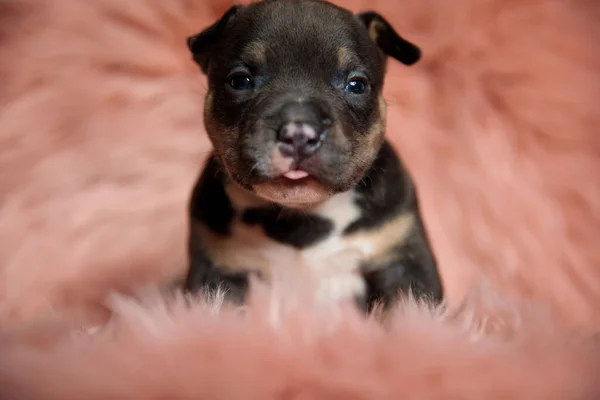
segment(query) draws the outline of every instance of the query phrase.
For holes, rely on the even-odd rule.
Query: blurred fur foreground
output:
[[[448,295],[448,315],[411,305],[386,319],[385,327],[361,320],[351,309],[316,306],[300,297],[296,301],[260,291],[245,312],[197,304],[188,307],[183,299],[168,301],[153,293],[138,301],[125,296],[104,304],[111,291],[132,295],[141,287],[168,284],[183,277],[185,264],[186,206],[191,186],[210,147],[203,132],[201,110],[204,81],[185,48],[185,37],[215,20],[230,4],[229,0],[93,0],[2,0],[0,10],[0,399],[317,399],[321,398],[358,399],[587,399],[600,398],[597,342],[592,334],[600,325],[600,73],[600,3],[594,0],[417,0],[339,1],[352,10],[376,9],[425,51],[423,61],[411,69],[391,64],[384,95],[389,104],[388,134],[413,172],[421,195],[422,209]],[[480,287],[482,279],[492,284],[496,295]]]
[[[114,314],[108,325],[85,331],[73,331],[57,343],[53,340],[63,335],[59,321],[6,331],[0,339],[0,378],[2,398],[11,399],[258,399],[544,399],[590,399],[600,397],[600,341],[559,334],[549,320],[534,312],[521,314],[506,304],[492,302],[482,315],[496,314],[495,318],[478,318],[474,309],[451,316],[412,302],[388,317],[385,327],[373,320],[367,321],[355,313],[352,306],[313,307],[308,297],[278,296],[276,291],[255,291],[250,307],[240,310],[221,308],[218,295],[209,303],[192,303],[179,296],[168,300],[153,293],[146,293],[137,299],[114,297],[109,301]]]

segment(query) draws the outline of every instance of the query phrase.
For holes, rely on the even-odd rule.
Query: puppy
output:
[[[441,301],[443,292],[434,257],[420,215],[416,192],[409,173],[384,137],[386,113],[382,92],[387,56],[407,65],[415,64],[422,55],[418,47],[399,36],[385,19],[373,11],[354,15],[349,11],[321,0],[267,0],[246,6],[233,6],[214,24],[188,39],[188,48],[209,82],[204,111],[205,126],[214,149],[194,188],[190,203],[189,270],[186,283],[187,291],[225,289],[227,299],[235,303],[244,303],[251,273],[268,282],[283,272],[301,272],[311,276],[318,285],[320,295],[332,300],[355,299],[363,310],[369,311],[378,304],[388,308],[410,291],[416,296],[437,303]]]

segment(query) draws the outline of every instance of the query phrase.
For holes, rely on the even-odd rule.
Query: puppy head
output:
[[[209,84],[204,113],[206,128],[218,158],[234,182],[268,200],[287,206],[302,206],[321,202],[334,193],[349,190],[359,181],[376,156],[383,139],[386,112],[382,94],[386,57],[390,56],[406,65],[412,65],[420,59],[420,49],[399,36],[385,19],[372,11],[355,15],[349,11],[319,0],[267,0],[247,6],[235,6],[229,9],[219,21],[188,39],[188,46],[200,68],[207,75]]]

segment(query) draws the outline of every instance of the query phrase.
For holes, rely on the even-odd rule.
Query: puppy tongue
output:
[[[283,176],[287,178],[292,180],[296,180],[304,178],[310,175],[306,172],[302,170],[292,170],[283,174]]]

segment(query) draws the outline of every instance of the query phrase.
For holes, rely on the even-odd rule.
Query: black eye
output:
[[[349,92],[353,94],[363,94],[366,90],[367,86],[365,81],[361,78],[352,78],[347,84],[345,89]]]
[[[248,90],[253,88],[253,80],[249,75],[245,74],[239,74],[239,73],[229,77],[229,84],[234,90],[241,91]]]

